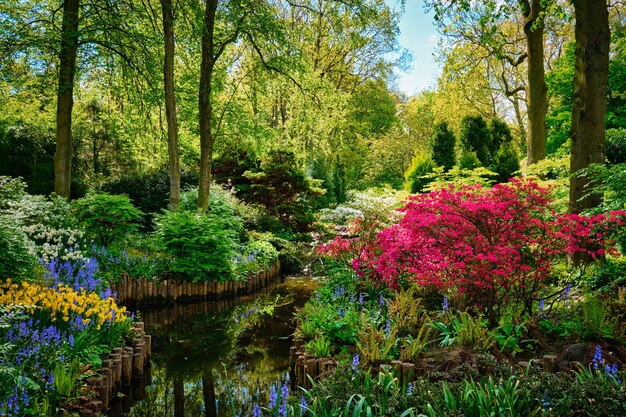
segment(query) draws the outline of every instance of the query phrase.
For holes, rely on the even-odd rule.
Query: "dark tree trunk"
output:
[[[180,169],[178,149],[178,129],[174,82],[174,35],[172,1],[170,0],[161,0],[163,20],[164,44],[164,64],[163,68],[166,116],[168,131],[168,145],[169,167],[170,186],[169,207],[172,210],[177,210],[180,203]]]
[[[69,199],[70,195],[71,179],[72,135],[71,123],[72,119],[73,97],[74,80],[78,45],[78,28],[79,0],[64,0],[63,7],[63,16],[59,57],[56,127],[56,150],[54,166],[55,176],[55,192],[59,195]]]
[[[196,209],[199,213],[203,213],[207,211],[209,203],[210,187],[212,176],[212,158],[214,139],[211,129],[211,124],[213,116],[212,112],[211,93],[211,84],[214,67],[217,57],[215,51],[214,37],[215,19],[218,4],[218,0],[207,0],[205,9],[203,30],[202,34],[201,65],[199,92],[199,115],[200,147],[201,151],[200,160],[200,173],[197,204]]]
[[[574,0],[576,26],[575,24],[576,57],[573,94],[573,106],[571,140],[570,173],[573,174],[593,163],[605,163],[605,127],[610,36],[608,12],[606,0]],[[602,194],[589,192],[588,185],[588,178],[571,175],[570,180],[569,211],[573,214],[600,205],[602,201]]]
[[[544,39],[543,14],[545,10],[542,4],[542,0],[520,0],[524,19],[524,31],[527,42],[528,68],[528,86],[527,95],[529,124],[528,129],[527,152],[527,163],[532,164],[544,159],[546,155],[546,136],[547,86],[545,81],[544,58]]]
[[[185,417],[184,404],[185,400],[184,391],[184,384],[183,380],[179,378],[175,378],[173,383],[174,403],[174,417]]]
[[[215,395],[215,391],[214,380],[212,376],[203,375],[202,380],[203,391],[203,395],[205,407],[205,417],[217,417],[216,400]]]

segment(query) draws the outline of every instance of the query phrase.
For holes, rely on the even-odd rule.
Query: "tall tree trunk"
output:
[[[184,392],[184,384],[183,380],[178,377],[176,377],[173,382],[174,404],[174,417],[185,417],[184,406],[185,399]]]
[[[575,26],[576,55],[573,95],[573,109],[571,131],[570,173],[573,174],[592,163],[605,163],[605,128],[610,36],[609,18],[606,0],[574,0],[576,25]],[[569,212],[576,213],[600,205],[603,196],[599,193],[591,193],[587,187],[589,182],[587,177],[579,177],[572,175],[570,179]]]
[[[74,79],[75,75],[78,44],[78,28],[79,0],[64,0],[63,7],[63,15],[59,61],[56,124],[56,149],[54,165],[55,177],[55,192],[59,195],[69,199],[70,195],[71,179],[72,135],[71,123],[72,119]]]
[[[180,203],[180,169],[178,147],[178,133],[177,114],[174,87],[174,35],[172,1],[170,0],[161,0],[163,21],[164,43],[164,64],[163,68],[165,99],[166,115],[168,130],[168,146],[169,168],[170,187],[169,206],[170,210],[177,210]]]
[[[213,116],[212,112],[211,93],[211,82],[216,59],[214,39],[215,19],[218,4],[218,0],[207,0],[205,8],[204,21],[202,36],[201,61],[201,66],[199,92],[199,115],[200,147],[201,151],[200,160],[200,173],[198,195],[196,207],[197,212],[204,213],[208,210],[210,187],[212,176],[212,158],[214,139],[211,129],[211,124]]]
[[[212,375],[203,375],[202,378],[203,395],[205,407],[205,417],[217,417],[216,401],[215,394],[214,380]]]
[[[547,86],[545,81],[544,58],[544,24],[543,13],[545,9],[542,5],[542,0],[520,0],[522,5],[522,11],[524,18],[524,31],[527,42],[528,68],[528,88],[527,92],[529,125],[528,130],[527,153],[527,163],[532,164],[544,159],[546,155],[546,136]]]

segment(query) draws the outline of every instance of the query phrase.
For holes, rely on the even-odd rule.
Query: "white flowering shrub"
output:
[[[338,206],[333,209],[324,209],[320,211],[319,218],[320,222],[328,223],[336,225],[345,225],[363,216],[363,211],[350,207],[344,206]]]
[[[75,260],[83,258],[80,243],[84,233],[77,228],[71,212],[69,203],[64,199],[55,195],[49,197],[38,195],[30,195],[25,192],[26,186],[21,179],[16,179],[5,177],[0,177],[0,213],[21,229],[26,234],[29,251],[44,263],[48,263],[52,258],[60,258],[64,260]]]
[[[384,225],[389,225],[398,221],[402,214],[396,210],[402,206],[407,195],[404,192],[390,189],[371,189],[364,191],[355,191],[349,192],[347,202],[332,209],[327,209],[321,210],[319,217],[319,222],[340,226],[346,226],[358,218],[364,218],[377,221]]]

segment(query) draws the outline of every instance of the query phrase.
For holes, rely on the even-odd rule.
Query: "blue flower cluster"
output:
[[[36,319],[8,312],[9,317],[4,320],[13,322],[4,335],[5,345],[5,355],[0,356],[0,369],[9,370],[8,374],[20,375],[16,379],[11,391],[0,394],[0,415],[20,415],[28,409],[31,404],[31,391],[38,388],[49,390],[54,389],[54,374],[52,370],[56,364],[65,362],[65,352],[73,347],[74,339],[71,333],[82,324],[75,320],[71,323],[69,329],[61,331],[55,326],[46,326]]]
[[[48,279],[51,287],[55,287],[60,283],[68,285],[77,290],[82,289],[86,291],[98,292],[102,292],[106,286],[101,281],[96,275],[98,271],[99,267],[98,261],[94,258],[85,258],[80,260],[70,261],[71,260],[62,261],[57,258],[53,258],[46,266],[46,272],[44,278]]]

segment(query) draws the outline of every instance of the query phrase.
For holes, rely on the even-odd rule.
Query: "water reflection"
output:
[[[117,406],[110,413],[111,417],[125,416],[140,417],[190,417],[249,416],[255,402],[267,402],[268,388],[272,383],[288,378],[289,351],[293,329],[292,319],[295,308],[304,304],[317,284],[313,278],[289,278],[260,294],[213,302],[173,307],[165,310],[141,311],[147,332],[153,335],[154,352],[150,377],[152,384],[141,393],[142,400],[134,405],[129,413]]]

